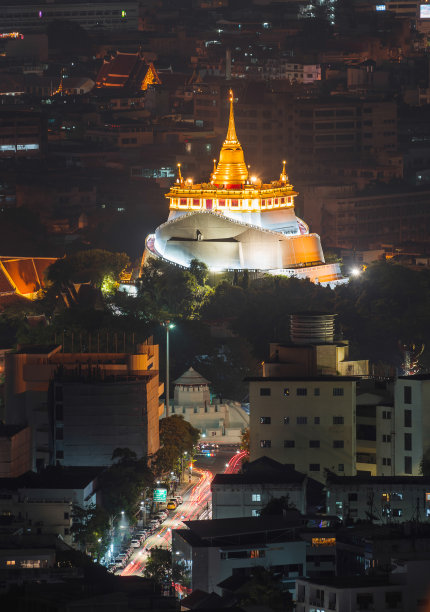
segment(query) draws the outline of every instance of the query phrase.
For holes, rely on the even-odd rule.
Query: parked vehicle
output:
[[[141,544],[141,543],[140,539],[135,539],[137,538],[133,539],[132,538],[131,545],[134,548],[139,548]]]
[[[149,525],[152,530],[156,529],[160,525],[160,521],[157,519],[152,519],[149,524]]]
[[[169,510],[173,510],[177,508],[177,502],[175,498],[171,498],[168,503],[167,506],[167,507]]]
[[[175,496],[175,500],[176,500],[178,505],[182,504],[183,502],[183,498],[179,495],[177,496]]]

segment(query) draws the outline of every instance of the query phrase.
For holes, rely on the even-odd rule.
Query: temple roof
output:
[[[177,379],[174,382],[175,385],[193,386],[206,385],[210,384],[210,381],[201,376],[200,374],[191,367]]]

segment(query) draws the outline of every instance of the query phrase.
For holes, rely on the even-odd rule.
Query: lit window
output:
[[[251,509],[251,516],[260,516],[260,510],[256,509]]]
[[[14,561],[16,560],[7,560],[6,564],[8,565],[6,566],[14,566],[16,562]]]
[[[239,203],[238,200],[234,199],[232,200],[231,201],[231,206],[234,207],[238,207]]]
[[[261,494],[255,494],[257,493],[253,494],[252,495],[252,502],[261,502]]]

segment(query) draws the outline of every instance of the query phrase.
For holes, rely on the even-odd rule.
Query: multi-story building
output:
[[[0,118],[0,158],[29,157],[39,157],[45,152],[46,146],[46,130],[41,112],[26,110],[16,110],[2,110]]]
[[[15,478],[31,470],[32,465],[31,448],[31,432],[29,427],[18,425],[0,425],[0,478]]]
[[[265,456],[244,465],[241,472],[237,474],[216,474],[211,484],[212,498],[212,517],[216,519],[238,517],[259,516],[262,509],[273,499],[284,497],[288,498],[289,503],[296,507],[300,512],[305,513],[307,509],[307,501],[306,497],[308,479],[306,475],[290,469],[278,462]]]
[[[36,31],[45,30],[48,24],[56,20],[63,20],[72,21],[87,29],[92,29],[96,27],[101,27],[108,30],[138,30],[138,14],[139,4],[137,0],[98,0],[94,1],[82,0],[71,1],[65,0],[43,0],[38,3],[25,2],[6,4],[2,6],[2,25],[3,31]]]
[[[186,522],[187,529],[177,529],[172,531],[172,555],[176,562],[188,571],[191,589],[222,593],[218,584],[235,573],[249,574],[256,565],[268,568],[274,567],[284,575],[286,587],[293,588],[295,577],[306,575],[306,542],[300,539],[297,531],[303,520],[299,512],[290,509],[284,516],[250,517]]]
[[[378,523],[396,523],[427,520],[430,515],[430,478],[419,476],[358,476],[354,477],[340,476],[329,473],[327,477],[326,487],[327,495],[327,514],[338,515],[341,520],[350,518]]]
[[[63,353],[61,345],[25,348],[9,353],[6,358],[5,384],[6,392],[6,423],[30,425],[32,432],[32,452],[33,468],[41,468],[45,465],[58,463],[66,465],[97,466],[110,464],[113,451],[118,447],[128,447],[139,456],[154,454],[159,448],[158,427],[159,417],[163,408],[158,399],[164,387],[159,384],[158,367],[158,347],[149,340],[146,344],[138,345],[137,350],[132,352],[115,352]]]

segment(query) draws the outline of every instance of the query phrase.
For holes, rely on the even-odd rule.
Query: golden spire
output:
[[[181,172],[181,164],[179,163],[177,164],[178,170],[178,175],[177,182],[183,185],[184,182],[183,179]]]
[[[248,170],[245,163],[243,151],[241,146],[237,138],[235,126],[233,106],[234,100],[233,91],[230,89],[230,111],[228,129],[226,138],[221,149],[219,163],[212,176],[212,181],[217,185],[223,185],[227,186],[232,185],[236,186],[245,183],[248,177]]]
[[[286,162],[285,160],[281,163],[283,163],[283,166],[282,171],[280,175],[280,182],[286,183],[288,179],[288,177],[286,173]]]

